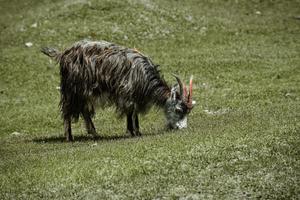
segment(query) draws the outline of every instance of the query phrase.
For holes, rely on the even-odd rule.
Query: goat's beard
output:
[[[187,116],[184,117],[184,118],[176,123],[177,128],[180,129],[187,128]]]

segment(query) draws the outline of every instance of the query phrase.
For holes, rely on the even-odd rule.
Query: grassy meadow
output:
[[[186,0],[51,0],[0,0],[0,192],[0,199],[300,199],[300,30],[300,0],[268,0]],[[160,65],[161,72],[170,84],[176,83],[171,73],[177,74],[187,82],[190,75],[194,74],[194,99],[197,103],[189,116],[187,130],[166,131],[163,112],[155,107],[146,115],[141,116],[142,137],[132,138],[125,131],[125,119],[118,119],[113,107],[98,110],[94,122],[100,138],[94,140],[86,134],[82,120],[72,126],[76,142],[64,143],[63,126],[58,106],[59,100],[59,67],[39,51],[42,46],[50,46],[63,49],[84,38],[94,40],[105,40],[137,49],[152,58],[155,63]]]

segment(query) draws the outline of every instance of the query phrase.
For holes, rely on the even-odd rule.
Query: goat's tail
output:
[[[53,59],[58,62],[60,61],[61,53],[56,49],[49,47],[43,47],[42,49],[41,47],[41,52]]]

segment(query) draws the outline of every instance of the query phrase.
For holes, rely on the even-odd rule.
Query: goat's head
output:
[[[176,78],[177,82],[171,89],[170,97],[167,100],[165,106],[165,112],[167,120],[168,126],[168,127],[173,129],[176,128],[185,128],[186,126],[186,117],[192,109],[195,103],[192,99],[192,82],[193,78],[191,75],[189,86],[189,91],[187,91],[187,89],[183,82],[182,82],[178,76],[174,75],[172,75]]]

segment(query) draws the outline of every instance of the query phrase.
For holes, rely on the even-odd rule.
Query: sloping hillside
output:
[[[300,25],[299,1],[280,1],[238,0],[234,1],[210,0],[205,1],[147,0],[55,0],[51,1],[41,0],[0,0],[0,190],[0,199],[190,199],[241,199],[245,198],[280,199],[299,199],[300,187],[300,148],[299,120],[300,76],[299,37]],[[81,39],[105,40],[137,49],[151,57],[154,62],[160,65],[161,72],[171,85],[176,82],[170,73],[178,74],[187,81],[190,75],[194,75],[194,94],[197,105],[189,116],[187,129],[176,131],[166,131],[163,113],[155,107],[141,119],[142,138],[131,138],[125,132],[125,121],[117,117],[114,108],[99,109],[95,118],[95,124],[100,137],[96,141],[86,135],[82,121],[74,125],[75,143],[63,143],[63,127],[59,111],[59,93],[56,88],[59,84],[59,70],[56,64],[40,53],[40,47],[51,46],[62,49]]]

